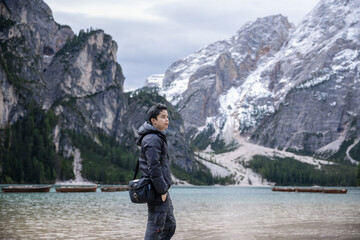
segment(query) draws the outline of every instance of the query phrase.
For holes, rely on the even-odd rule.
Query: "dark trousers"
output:
[[[176,227],[176,222],[173,211],[173,207],[171,199],[168,192],[167,198],[165,202],[153,203],[148,203],[148,218],[146,231],[144,240],[169,240],[174,235]]]

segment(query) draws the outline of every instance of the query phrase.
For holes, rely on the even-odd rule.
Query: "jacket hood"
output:
[[[165,134],[156,128],[152,125],[147,122],[145,122],[138,130],[137,132],[139,136],[136,141],[137,145],[140,146],[141,146],[141,142],[144,136],[148,134],[156,134],[160,137],[166,142],[166,138]]]

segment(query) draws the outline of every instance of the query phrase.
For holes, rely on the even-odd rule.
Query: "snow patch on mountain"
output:
[[[322,83],[331,79],[331,77],[335,75],[337,76],[336,82],[341,84],[341,80],[345,77],[343,73],[346,72],[352,71],[356,69],[360,69],[360,60],[359,58],[360,54],[358,50],[346,49],[344,49],[344,50],[336,54],[333,59],[332,64],[330,67],[329,71],[328,71],[322,76],[310,79],[310,80],[304,82],[296,87],[298,89],[310,88]]]
[[[330,153],[334,153],[338,151],[342,143],[345,140],[346,136],[344,131],[343,134],[342,134],[334,141],[321,148],[317,151],[317,154]]]
[[[229,49],[230,45],[229,40],[222,40],[209,45],[184,58],[177,61],[171,65],[167,72],[171,72],[176,77],[173,81],[169,82],[163,82],[161,91],[172,104],[175,105],[182,99],[182,94],[187,90],[189,81],[194,72],[201,67],[209,65],[214,65],[216,60],[220,54],[225,52]]]
[[[163,81],[164,77],[164,74],[154,74],[150,76],[146,79],[145,84],[145,86],[152,87],[161,88],[162,86]]]
[[[215,163],[214,162],[205,160],[198,158],[197,160],[203,164],[203,165],[209,169],[214,177],[220,177],[222,178],[227,177],[231,175],[231,171],[227,169],[227,168]]]
[[[258,69],[248,76],[242,85],[238,87],[232,87],[224,94],[219,97],[219,101],[220,105],[219,110],[221,118],[225,118],[226,122],[224,127],[224,131],[230,131],[226,128],[233,129],[238,129],[238,131],[233,131],[232,137],[247,129],[249,129],[255,126],[261,118],[274,112],[275,108],[274,102],[275,98],[274,94],[268,89],[267,82],[262,81],[261,74],[273,61],[265,63],[261,66]]]

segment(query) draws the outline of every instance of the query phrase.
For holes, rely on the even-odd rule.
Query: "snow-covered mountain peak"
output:
[[[360,1],[334,0],[331,1],[327,0],[323,0],[313,9],[296,29],[293,34],[288,44],[302,53],[305,53],[311,51],[317,48],[327,46],[338,39],[341,39],[353,41],[358,41],[360,34],[359,20],[360,10]]]
[[[272,147],[297,149],[310,148],[313,152],[334,140],[350,133],[352,117],[360,114],[359,109],[348,102],[355,96],[352,92],[359,88],[359,71],[360,7],[360,1],[338,0],[321,0],[296,28],[289,23],[286,17],[279,15],[262,18],[246,24],[231,38],[213,43],[184,58],[177,61],[168,68],[164,77],[161,91],[171,103],[177,106],[185,122],[187,130],[195,138],[205,137],[219,143],[232,144],[240,134],[250,137],[254,141]],[[319,114],[315,106],[325,110],[324,114]],[[336,123],[342,127],[335,127]]]
[[[280,15],[276,15],[263,18],[260,18],[253,22],[249,22],[244,26],[233,36],[228,39],[226,39],[212,43],[202,48],[186,57],[174,62],[167,70],[163,80],[161,92],[165,95],[167,99],[175,105],[179,103],[183,98],[183,94],[189,87],[189,81],[198,70],[207,66],[215,66],[217,60],[221,54],[229,53],[236,63],[239,64],[244,61],[246,61],[250,58],[254,61],[258,61],[262,56],[267,54],[274,49],[278,49],[286,38],[291,25],[287,20],[287,18]],[[283,39],[279,43],[279,36]],[[275,33],[278,37],[273,38]],[[276,25],[276,30],[272,29]],[[260,47],[262,51],[258,51]]]

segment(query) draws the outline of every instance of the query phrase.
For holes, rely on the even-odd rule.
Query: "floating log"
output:
[[[107,187],[101,187],[101,191],[104,192],[110,192],[123,191],[127,191],[129,190],[129,186],[109,186]]]
[[[49,192],[51,187],[51,185],[47,185],[49,186],[15,186],[3,187],[1,190],[2,192],[7,193],[21,193],[38,192],[43,192],[41,193]]]
[[[56,192],[66,193],[69,192],[96,192],[97,188],[97,184],[96,186],[65,186],[56,188]]]

